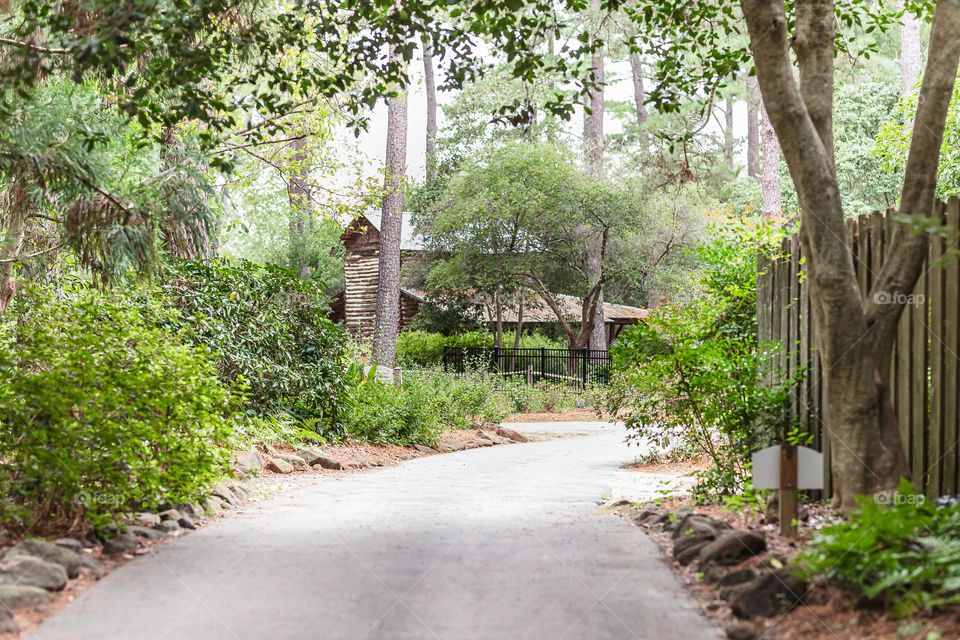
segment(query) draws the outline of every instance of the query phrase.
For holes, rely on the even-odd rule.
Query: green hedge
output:
[[[187,331],[173,329],[184,321],[177,312],[144,294],[100,293],[86,289],[58,293],[35,286],[19,294],[12,309],[0,317],[0,470],[0,519],[13,530],[36,532],[46,526],[65,526],[86,518],[97,526],[112,522],[118,514],[135,509],[152,509],[165,502],[192,501],[227,468],[225,448],[236,404],[230,390],[220,381],[209,349],[193,344]]]
[[[398,336],[396,357],[398,366],[405,367],[417,366],[425,367],[441,364],[444,347],[494,347],[494,335],[487,331],[473,331],[451,336],[423,331],[405,331]],[[520,348],[552,348],[565,349],[566,345],[543,335],[523,333],[521,337]],[[508,348],[514,346],[515,331],[504,332],[503,345]]]
[[[340,410],[345,392],[343,375],[346,333],[327,318],[327,301],[321,288],[313,282],[301,280],[291,271],[272,265],[265,266],[243,261],[234,264],[221,261],[207,263],[180,261],[169,267],[164,288],[182,310],[184,323],[193,326],[196,341],[217,351],[220,376],[226,381],[245,380],[249,386],[249,410],[258,417],[285,412],[323,435],[342,433]]]

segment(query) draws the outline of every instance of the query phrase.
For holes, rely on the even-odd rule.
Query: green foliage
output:
[[[287,270],[271,265],[263,266],[244,261],[233,264],[220,260],[209,263],[181,261],[170,265],[164,288],[183,311],[183,322],[195,326],[195,340],[212,348],[219,355],[218,366],[221,377],[228,381],[243,379],[249,384],[249,410],[260,416],[281,412],[300,420],[310,420],[320,434],[341,432],[340,405],[344,394],[343,361],[346,338],[344,332],[325,317],[327,308],[324,292],[316,282],[301,280]]]
[[[423,390],[432,403],[444,427],[449,428],[465,428],[501,422],[511,411],[507,396],[500,391],[497,379],[493,375],[480,372],[475,372],[460,376],[444,372],[438,369],[421,369],[404,372],[403,384],[405,392],[408,388]]]
[[[811,576],[824,576],[850,587],[869,602],[890,608],[895,615],[904,616],[960,604],[960,516],[960,504],[937,505],[918,494],[908,481],[902,480],[897,494],[857,497],[858,508],[851,512],[847,520],[823,528],[796,561]]]
[[[0,318],[0,493],[0,517],[7,526],[25,531],[57,523],[76,523],[84,516],[97,527],[111,522],[120,513],[136,509],[153,509],[165,502],[190,501],[226,469],[224,446],[230,436],[229,420],[236,404],[229,389],[220,382],[208,348],[192,345],[187,332],[170,329],[183,321],[179,314],[157,300],[116,292],[102,294],[83,288],[56,293],[38,287],[21,294],[11,312]]]
[[[495,335],[487,331],[477,330],[451,336],[415,330],[404,332],[398,335],[397,346],[397,362],[400,367],[421,366],[435,366],[442,362],[444,347],[494,347]],[[566,349],[565,344],[537,333],[522,333],[520,341],[520,348],[537,348]],[[505,331],[503,337],[503,346],[512,348],[515,342],[515,331]]]
[[[404,384],[402,388],[377,380],[375,367],[365,375],[361,366],[352,363],[347,374],[348,386],[344,406],[344,416],[347,437],[378,444],[395,444],[404,445],[417,444],[434,445],[443,427],[437,405],[438,399],[430,395],[427,390],[417,385]]]
[[[649,440],[657,447],[674,448],[693,456],[709,455],[714,466],[700,473],[694,495],[703,502],[742,492],[749,472],[750,453],[775,435],[783,420],[781,413],[790,382],[770,387],[759,385],[761,373],[777,349],[756,346],[755,295],[758,251],[772,249],[780,233],[768,225],[750,226],[741,221],[713,227],[713,239],[696,248],[701,267],[696,294],[687,301],[660,306],[646,321],[623,332],[611,349],[615,375],[607,397],[608,408],[613,412],[625,407],[631,408],[626,421],[632,438]]]

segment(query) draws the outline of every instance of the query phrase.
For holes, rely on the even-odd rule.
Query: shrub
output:
[[[191,344],[186,333],[166,328],[183,324],[179,314],[146,297],[116,293],[102,294],[83,289],[56,296],[49,291],[35,287],[19,295],[12,310],[0,320],[0,483],[0,516],[11,527],[29,532],[39,524],[78,524],[85,515],[96,527],[112,522],[117,514],[134,509],[152,509],[165,502],[189,501],[198,497],[205,486],[226,470],[224,445],[230,436],[229,420],[234,408],[230,391],[220,382],[208,348]]]
[[[477,330],[451,336],[423,331],[405,331],[398,336],[397,345],[397,365],[403,367],[413,366],[428,367],[439,365],[442,361],[444,347],[493,347],[495,342],[493,334],[488,331]],[[566,349],[565,344],[537,333],[529,334],[524,332],[521,336],[520,348],[549,348]],[[503,345],[508,348],[514,345],[515,333],[511,331],[504,332]]]
[[[480,372],[473,372],[466,375],[456,375],[437,369],[426,369],[405,372],[403,384],[404,388],[422,390],[433,405],[443,426],[449,428],[463,428],[498,423],[510,413],[511,407],[505,394],[499,388],[499,381],[494,376]]]
[[[849,520],[825,527],[795,561],[811,577],[822,575],[851,588],[870,603],[892,608],[895,615],[903,616],[960,603],[960,515],[960,503],[939,506],[917,494],[909,482],[903,480],[897,494],[879,500],[872,496],[858,497],[859,507],[850,513]]]
[[[435,444],[442,427],[436,404],[425,390],[415,385],[404,385],[400,388],[376,380],[375,367],[367,376],[359,365],[353,364],[348,371],[348,388],[345,405],[345,422],[347,435],[356,439],[378,444]]]
[[[749,472],[750,453],[787,429],[782,411],[791,381],[771,386],[760,385],[761,373],[777,351],[774,345],[756,346],[756,293],[757,253],[772,245],[779,234],[763,224],[755,228],[732,226],[715,228],[713,239],[695,250],[702,266],[698,278],[698,294],[688,301],[664,305],[648,317],[647,322],[625,330],[611,348],[614,376],[606,401],[612,413],[626,406],[631,410],[625,421],[633,439],[645,439],[662,448],[689,453],[692,457],[709,456],[714,466],[699,473],[693,496],[703,502],[742,492]]]
[[[341,433],[340,406],[344,398],[343,370],[346,334],[326,317],[326,300],[318,284],[300,279],[290,271],[272,265],[262,266],[243,260],[235,265],[222,261],[208,263],[180,261],[170,267],[165,288],[183,311],[184,321],[195,327],[194,335],[197,342],[208,346],[218,354],[218,369],[226,382],[243,378],[250,385],[249,408],[256,415],[263,417],[279,412],[313,425],[319,433]]]

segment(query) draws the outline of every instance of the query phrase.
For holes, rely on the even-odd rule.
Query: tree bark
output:
[[[601,47],[592,52],[591,61],[592,76],[599,87],[589,93],[590,113],[586,117],[584,126],[585,136],[586,166],[588,174],[596,180],[603,180],[604,174],[603,158],[604,154],[604,89],[603,84],[605,80],[604,51]],[[602,239],[591,234],[587,239],[586,274],[589,288],[601,286],[593,320],[593,329],[590,335],[589,346],[594,349],[603,350],[607,348],[604,326],[603,297],[601,282],[603,276]],[[594,24],[593,39],[598,39],[601,22],[602,0],[591,0],[591,18]]]
[[[915,94],[917,82],[920,76],[922,66],[921,57],[920,24],[918,19],[911,12],[904,12],[900,28],[900,58],[902,93],[904,97]],[[904,0],[898,0],[897,5],[899,10],[905,11]]]
[[[498,288],[494,293],[495,319],[495,342],[494,346],[501,349],[503,345],[503,308],[501,292]]]
[[[294,170],[288,184],[288,196],[291,209],[291,215],[289,224],[290,266],[303,279],[309,278],[311,269],[309,251],[309,240],[313,230],[313,224],[311,212],[311,199],[309,191],[309,158],[306,150],[307,138],[300,138],[289,143],[293,151],[291,158]]]
[[[845,509],[855,505],[854,497],[895,489],[901,476],[910,476],[888,386],[892,349],[903,304],[920,274],[927,247],[927,235],[913,233],[905,224],[896,227],[888,258],[865,300],[860,295],[848,240],[835,170],[832,126],[834,66],[835,6],[830,0],[813,0],[797,5],[796,34],[792,41],[800,71],[799,86],[795,79],[789,49],[791,44],[784,4],[773,0],[742,0],[760,87],[769,117],[777,133],[800,200],[803,222],[801,237],[806,255],[813,313],[827,396],[826,431],[832,445],[835,502]],[[929,53],[905,176],[900,213],[927,216],[934,206],[940,148],[960,55],[960,5],[950,0],[937,1]]]
[[[515,326],[514,349],[519,349],[521,342],[521,336],[523,329],[523,322],[525,299],[522,290],[519,296],[517,321]]]
[[[426,118],[426,180],[430,182],[436,178],[437,165],[436,154],[437,122],[437,101],[435,77],[434,73],[432,44],[428,41],[423,41],[423,55],[427,113]]]
[[[732,97],[728,96],[725,100],[724,119],[724,143],[723,147],[725,160],[729,169],[734,169],[734,105]]]
[[[629,59],[631,71],[637,123],[641,128],[649,121],[649,114],[645,105],[645,92],[642,63],[638,53],[631,52]]]
[[[765,108],[761,102],[760,109],[760,135],[762,146],[762,171],[759,179],[762,197],[761,214],[766,219],[780,219],[782,212],[781,181],[780,172],[780,146],[775,132]]]
[[[387,127],[385,185],[379,241],[379,272],[373,342],[373,360],[378,365],[392,368],[395,362],[396,340],[399,328],[399,305],[400,247],[406,168],[407,108],[407,86],[398,87],[398,94],[387,101]],[[395,48],[391,50],[391,57],[400,58]]]
[[[759,166],[759,90],[756,78],[750,76],[746,77],[747,96],[747,133],[746,137],[747,147],[747,173],[749,177],[759,178],[760,171]]]
[[[25,232],[29,198],[24,183],[19,179],[14,178],[3,198],[3,214],[5,226],[5,240],[0,249],[0,313],[6,312],[16,293],[18,286],[15,276],[15,266],[20,254]]]

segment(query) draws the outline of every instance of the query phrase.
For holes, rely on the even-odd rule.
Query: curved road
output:
[[[116,570],[30,635],[37,640],[125,640],[450,639],[599,639],[700,640],[720,637],[695,608],[646,534],[617,517],[598,512],[599,499],[656,491],[656,482],[618,468],[636,454],[623,444],[623,427],[595,423],[512,426],[539,431],[548,429],[590,431],[588,436],[473,450],[412,460],[396,467],[332,478],[327,475],[298,476],[275,496],[250,506]]]

